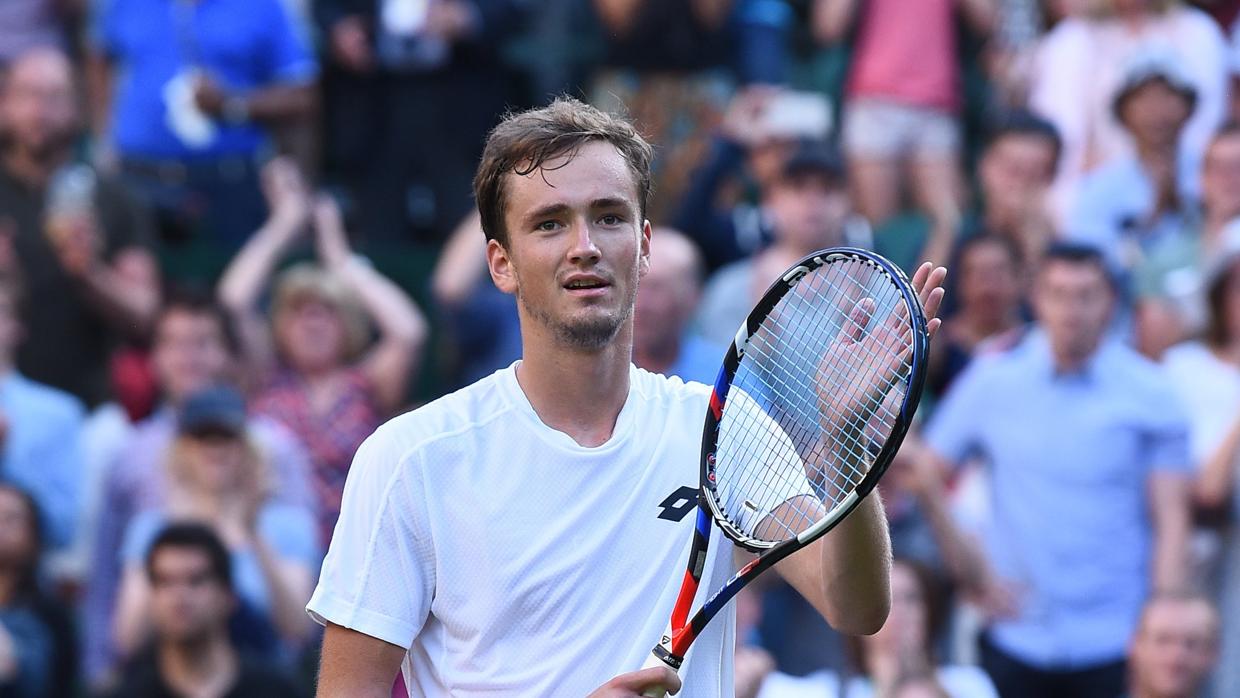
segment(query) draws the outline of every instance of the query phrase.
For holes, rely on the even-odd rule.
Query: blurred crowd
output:
[[[652,264],[636,298],[634,363],[649,370],[711,383],[731,335],[768,283],[801,255],[836,244],[873,248],[909,270],[924,259],[950,266],[945,322],[933,347],[920,422],[881,487],[896,550],[891,619],[874,637],[839,637],[790,589],[771,578],[738,599],[737,695],[745,697],[1240,696],[1240,96],[1240,0],[2,0],[0,13],[0,696],[308,696],[319,630],[304,611],[333,528],[353,450],[381,421],[510,364],[521,352],[514,300],[490,284],[470,184],[485,135],[501,114],[567,93],[630,115],[656,147]]]

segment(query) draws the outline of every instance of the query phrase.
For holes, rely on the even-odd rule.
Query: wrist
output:
[[[250,106],[249,102],[245,97],[238,95],[233,95],[225,98],[221,107],[221,116],[225,122],[234,125],[242,125],[248,123],[251,119]]]

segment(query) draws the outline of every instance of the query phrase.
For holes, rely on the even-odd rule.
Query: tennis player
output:
[[[387,697],[399,668],[412,696],[634,696],[657,684],[693,696],[731,696],[734,617],[716,619],[692,647],[678,677],[663,667],[637,671],[664,628],[679,588],[693,528],[701,430],[709,389],[639,370],[631,364],[633,307],[639,279],[648,268],[651,225],[645,218],[652,150],[629,123],[571,99],[559,99],[547,107],[510,116],[491,132],[474,182],[491,277],[500,290],[517,295],[524,357],[512,366],[382,426],[360,447],[348,477],[341,515],[308,612],[326,625],[318,695]],[[878,497],[870,497],[834,531],[775,568],[838,629],[849,634],[873,633],[883,624],[889,607],[889,537]],[[734,547],[715,529],[702,579],[703,594],[714,593],[735,570]],[[914,280],[929,319],[936,314],[944,270],[924,267]]]

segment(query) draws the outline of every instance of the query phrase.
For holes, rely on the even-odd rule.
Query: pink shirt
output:
[[[852,58],[851,73],[847,93],[850,98],[879,99],[919,107],[931,108],[953,113],[959,109],[960,94],[954,0],[862,0],[857,37]]]

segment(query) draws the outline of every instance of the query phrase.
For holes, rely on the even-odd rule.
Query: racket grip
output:
[[[664,661],[652,652],[648,655],[646,660],[641,669],[645,669],[662,666],[672,669],[675,673],[677,669]],[[664,698],[667,694],[667,688],[660,686],[652,686],[643,691],[642,695],[647,698]]]

